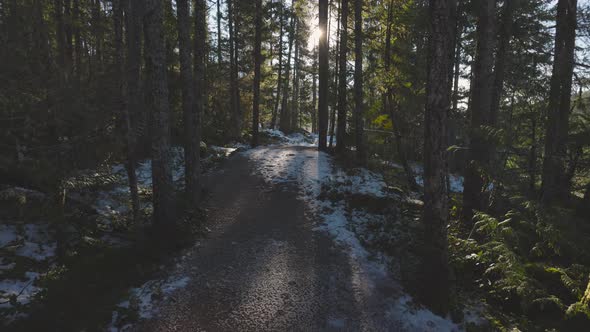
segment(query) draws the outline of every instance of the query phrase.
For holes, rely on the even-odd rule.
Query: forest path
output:
[[[246,153],[238,153],[225,162],[220,170],[206,179],[205,187],[211,192],[207,204],[209,224],[212,229],[210,236],[192,249],[178,268],[191,277],[187,287],[173,295],[160,309],[158,317],[137,327],[142,331],[199,331],[338,330],[401,330],[399,319],[386,313],[384,302],[399,296],[400,288],[387,280],[373,280],[345,248],[335,243],[329,235],[313,229],[317,226],[317,218],[309,212],[298,194],[302,189],[297,181],[283,181],[279,183],[270,183],[257,173],[263,165]],[[278,174],[288,172],[302,177],[307,173],[301,167],[313,168],[318,161],[318,152],[312,147],[273,146],[258,148],[256,152],[262,154],[278,153],[292,159],[278,160],[272,167],[286,168],[272,170]],[[296,159],[303,162],[289,164]]]

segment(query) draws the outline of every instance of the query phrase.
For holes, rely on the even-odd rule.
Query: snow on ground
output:
[[[40,290],[39,288],[33,285],[34,281],[39,277],[39,273],[35,272],[25,272],[24,278],[20,279],[6,279],[0,281],[0,308],[8,308],[12,306],[9,299],[13,298],[18,303],[22,305],[28,304],[31,300]]]
[[[123,323],[128,320],[127,316],[131,313],[136,314],[139,319],[148,319],[154,317],[158,312],[158,303],[167,300],[173,292],[186,286],[191,278],[184,276],[172,276],[163,280],[159,279],[146,282],[142,285],[129,291],[129,298],[121,302],[117,305],[117,310],[113,311],[111,322],[107,330],[110,332],[121,332],[131,330],[133,326],[131,323]]]
[[[0,260],[0,277],[7,275],[11,276],[0,279],[0,309],[11,308],[14,304],[25,305],[29,304],[33,298],[41,289],[35,285],[35,281],[39,278],[40,273],[36,271],[35,262],[41,262],[50,261],[55,256],[56,244],[49,232],[48,225],[44,224],[38,224],[26,223],[21,225],[4,224],[0,225],[0,247],[3,256]],[[18,258],[27,258],[31,260],[31,264],[26,267],[28,271],[19,277],[10,274],[16,267]],[[6,317],[10,319],[15,317]]]
[[[317,135],[305,135],[301,133],[296,133],[285,135],[282,131],[275,129],[262,129],[261,132],[267,135],[276,139],[280,140],[283,145],[308,146],[313,146],[317,145]]]
[[[400,290],[401,297],[382,299],[376,307],[387,322],[388,326],[402,326],[409,331],[460,331],[461,327],[453,323],[449,319],[440,317],[425,309],[415,308],[409,295],[405,294],[397,281],[393,280],[387,268],[386,257],[369,253],[359,240],[359,235],[355,233],[352,226],[364,223],[373,218],[384,218],[361,210],[345,211],[345,201],[341,198],[334,200],[324,199],[320,194],[327,189],[342,194],[355,194],[366,195],[377,198],[399,198],[396,194],[388,192],[386,184],[381,176],[365,169],[357,169],[348,173],[336,166],[328,154],[314,150],[301,148],[281,149],[265,147],[259,147],[242,153],[260,166],[255,171],[269,183],[279,185],[293,185],[298,187],[300,198],[305,201],[309,211],[321,219],[321,223],[315,230],[329,233],[337,242],[347,248],[356,279],[358,295],[370,298],[379,297],[377,286],[384,284]],[[287,145],[300,145],[287,143]]]

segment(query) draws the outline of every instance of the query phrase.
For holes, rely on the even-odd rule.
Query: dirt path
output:
[[[159,317],[143,324],[137,328],[142,331],[186,331],[351,330],[401,330],[394,317],[387,317],[383,303],[399,294],[398,287],[377,281],[366,282],[367,276],[347,252],[327,235],[313,230],[316,225],[315,217],[306,212],[305,203],[297,198],[299,189],[297,183],[270,184],[260,177],[252,174],[259,165],[241,153],[230,158],[217,173],[207,179],[206,186],[212,191],[208,206],[212,231],[210,237],[193,249],[179,268],[191,277],[189,285],[177,293],[161,307]],[[283,147],[291,155],[304,154],[312,163],[317,154],[313,148]],[[268,147],[268,153],[279,147]]]

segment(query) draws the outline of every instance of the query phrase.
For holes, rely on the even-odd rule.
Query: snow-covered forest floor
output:
[[[400,280],[407,277],[405,267],[410,266],[413,259],[409,253],[419,221],[420,194],[411,192],[404,193],[392,184],[387,184],[381,175],[362,168],[345,169],[337,164],[330,155],[313,149],[316,137],[299,133],[287,136],[276,130],[266,130],[262,133],[275,142],[273,147],[263,146],[252,149],[243,145],[228,147],[208,147],[209,155],[203,162],[210,167],[237,152],[255,165],[253,175],[263,178],[266,183],[282,190],[297,190],[298,199],[304,202],[306,217],[316,221],[315,232],[329,234],[349,258],[357,285],[363,295],[376,296],[381,284],[396,289],[396,295],[379,299],[380,315],[399,328],[409,331],[462,331],[467,324],[481,324],[481,306],[470,304],[466,310],[464,324],[455,324],[448,318],[439,317],[414,304],[411,297],[404,291]],[[4,223],[0,226],[0,249],[3,253],[0,265],[0,310],[4,322],[25,317],[31,303],[42,298],[44,280],[56,272],[56,239],[50,226],[40,218],[24,222]],[[187,285],[191,278],[182,267],[182,262],[187,259],[187,251],[183,251],[170,264],[162,265],[158,276],[129,289],[116,305],[109,326],[110,331],[123,331],[133,329],[133,320],[157,318],[159,305],[174,298],[174,294]],[[123,165],[116,165],[91,175],[112,179],[111,184],[99,190],[73,190],[67,194],[71,200],[88,205],[96,215],[96,231],[91,241],[99,241],[109,246],[126,246],[126,241],[119,231],[129,213],[129,192]],[[140,162],[138,173],[140,192],[149,192],[151,184],[151,165],[149,161]],[[180,189],[183,181],[182,149],[174,149],[174,179]],[[8,188],[0,194],[39,200],[43,194],[22,188]],[[458,192],[462,191],[462,178],[455,176],[451,180],[451,190]],[[417,183],[421,184],[421,165],[413,165]],[[149,216],[151,205],[144,199],[143,211]],[[310,147],[298,150],[276,148],[281,147]],[[344,322],[332,322],[336,328]]]

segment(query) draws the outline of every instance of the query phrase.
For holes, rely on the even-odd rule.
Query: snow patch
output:
[[[6,279],[0,281],[0,308],[8,308],[12,306],[9,299],[13,298],[18,304],[25,305],[29,303],[32,299],[41,289],[33,285],[34,281],[39,277],[39,273],[35,272],[25,272],[24,278],[20,279]]]
[[[190,279],[189,277],[174,276],[163,280],[151,280],[145,283],[141,286],[130,290],[128,299],[121,302],[116,306],[120,309],[123,309],[135,311],[140,319],[149,319],[154,317],[158,312],[158,304],[169,299],[174,292],[187,286]],[[120,310],[117,310],[112,313],[112,318],[108,330],[114,332],[127,331],[133,326],[130,324],[123,325],[119,323],[126,317],[122,317]]]

